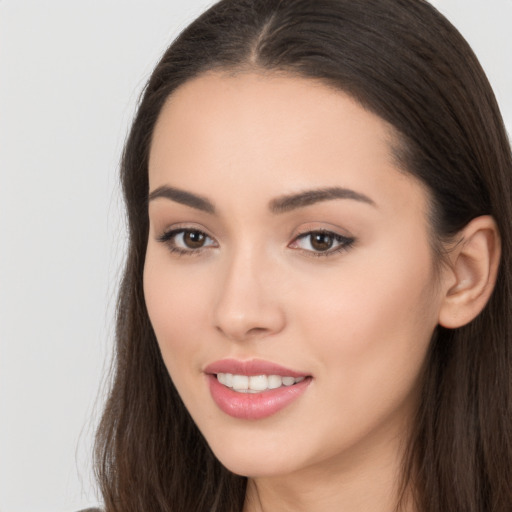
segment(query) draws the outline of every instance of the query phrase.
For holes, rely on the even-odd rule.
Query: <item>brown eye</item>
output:
[[[300,235],[288,246],[295,249],[300,249],[312,256],[326,256],[333,255],[341,251],[350,249],[356,240],[354,238],[350,238],[330,231],[310,231]]]
[[[182,255],[189,254],[187,255],[200,254],[204,248],[205,249],[218,246],[215,240],[202,231],[195,229],[180,229],[171,230],[158,237],[158,241],[163,243],[168,247],[171,252]]]
[[[334,241],[334,236],[328,233],[318,232],[310,234],[311,238],[311,246],[314,250],[319,251],[326,251],[332,248]]]
[[[206,238],[205,234],[199,231],[184,231],[183,236],[183,242],[185,246],[191,249],[196,249],[201,248],[205,244]]]

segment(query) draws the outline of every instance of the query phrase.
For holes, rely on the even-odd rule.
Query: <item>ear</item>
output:
[[[501,254],[501,241],[499,231],[495,222],[491,216],[481,216],[472,220],[457,236],[458,243],[449,252],[449,266],[446,270],[443,278],[444,288],[441,306],[439,313],[439,324],[447,328],[458,328],[472,321],[484,308],[488,301],[495,286]]]

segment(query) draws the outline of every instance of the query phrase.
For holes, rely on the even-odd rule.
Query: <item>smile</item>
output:
[[[219,373],[216,375],[218,381],[225,386],[239,393],[258,393],[280,388],[284,386],[287,387],[292,386],[303,381],[306,377],[298,377],[274,375],[261,375],[251,376],[227,373]]]
[[[244,361],[225,359],[211,364],[204,369],[207,379],[211,396],[218,408],[226,414],[234,418],[248,420],[260,420],[276,414],[298,400],[308,388],[312,380],[311,376],[304,373],[294,371],[273,363],[259,360]]]

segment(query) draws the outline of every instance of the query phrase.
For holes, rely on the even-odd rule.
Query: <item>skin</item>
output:
[[[149,160],[150,192],[166,185],[207,199],[215,208],[214,214],[163,196],[149,200],[150,229],[143,283],[147,307],[167,369],[185,404],[216,456],[229,470],[250,477],[245,511],[391,511],[395,503],[403,445],[417,402],[418,381],[431,336],[436,327],[444,295],[441,277],[434,269],[427,212],[428,194],[417,180],[397,168],[392,156],[393,131],[383,120],[362,108],[350,97],[311,80],[281,75],[208,73],[185,84],[172,95],[163,108],[154,133]],[[232,418],[220,410],[212,400],[203,369],[209,364],[223,358],[267,360],[313,376],[308,389],[299,399],[269,418],[254,421]],[[272,212],[268,204],[284,195],[339,186],[362,194],[371,201],[334,198],[280,212]],[[317,251],[305,233],[324,230],[354,241],[338,251]],[[175,229],[198,230],[206,235],[202,248],[188,248],[179,234],[163,242],[161,236]]]

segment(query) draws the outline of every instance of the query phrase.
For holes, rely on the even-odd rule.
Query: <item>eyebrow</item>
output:
[[[295,194],[283,196],[275,199],[270,202],[270,210],[274,213],[284,213],[299,208],[305,207],[319,202],[337,199],[348,199],[366,203],[373,206],[377,206],[371,198],[363,194],[350,189],[339,187],[331,187],[305,191]]]
[[[336,199],[347,199],[354,200],[376,206],[375,202],[370,198],[363,194],[350,189],[339,187],[331,187],[304,191],[299,193],[279,197],[270,201],[269,208],[272,213],[284,213],[296,209],[312,205],[316,203]],[[157,188],[149,194],[148,199],[150,201],[160,198],[165,198],[190,207],[212,214],[216,212],[214,204],[208,199],[202,196],[186,191],[165,185]]]
[[[159,198],[165,198],[176,202],[211,214],[215,214],[215,207],[211,201],[203,197],[177,188],[166,186],[160,186],[149,194],[148,199],[150,201]]]

